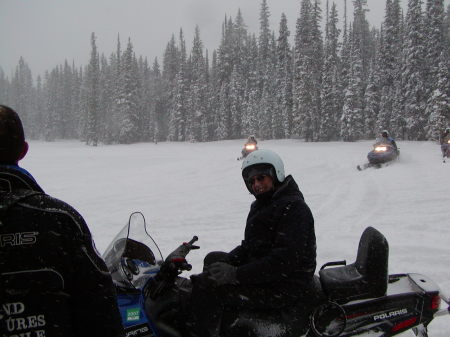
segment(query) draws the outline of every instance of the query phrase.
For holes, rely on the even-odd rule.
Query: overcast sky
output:
[[[115,50],[118,33],[123,47],[130,36],[136,55],[147,57],[151,63],[156,56],[160,60],[172,33],[178,35],[179,29],[183,28],[185,39],[190,49],[196,24],[200,29],[200,35],[205,47],[211,51],[219,46],[221,33],[221,25],[226,14],[234,19],[240,7],[249,31],[258,32],[261,0],[0,0],[0,66],[9,78],[15,68],[20,56],[24,57],[34,76],[63,63],[67,59],[70,63],[74,61],[77,66],[87,64],[89,59],[91,31],[96,33],[98,51],[108,56]],[[271,28],[277,32],[282,12],[287,15],[291,36],[295,31],[295,23],[299,15],[300,0],[267,0],[271,15],[270,20]],[[385,0],[367,0],[369,11],[367,16],[370,24],[378,27],[383,20],[385,4]],[[335,0],[342,18],[344,0]],[[349,13],[352,13],[352,0],[347,0]],[[324,5],[327,0],[321,0]],[[403,0],[404,6],[408,0]]]

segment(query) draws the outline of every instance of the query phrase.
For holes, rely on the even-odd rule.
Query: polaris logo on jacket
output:
[[[381,313],[383,314],[376,315],[373,317],[374,321],[376,321],[390,318],[406,314],[408,313],[408,311],[405,307],[404,309],[402,309],[386,313]]]
[[[40,234],[37,232],[18,232],[20,233],[15,233],[1,234],[0,237],[0,247],[11,246],[31,245],[36,243],[37,241],[37,236]]]

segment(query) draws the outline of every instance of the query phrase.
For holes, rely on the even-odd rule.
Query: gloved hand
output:
[[[208,266],[208,272],[215,281],[217,285],[233,284],[237,284],[236,273],[237,268],[231,265],[224,262],[216,262]]]

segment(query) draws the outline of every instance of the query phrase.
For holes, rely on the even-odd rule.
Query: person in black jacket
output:
[[[0,326],[1,336],[40,336],[83,337],[87,336],[106,337],[124,336],[121,319],[117,305],[115,289],[105,264],[97,252],[92,240],[91,234],[84,220],[71,206],[44,193],[30,173],[18,166],[18,161],[26,155],[28,148],[20,118],[11,108],[0,105]]]
[[[205,257],[203,274],[191,276],[193,285],[191,311],[192,309],[193,336],[220,336],[220,319],[224,311],[237,312],[241,309],[257,310],[262,309],[278,309],[296,304],[300,301],[307,302],[312,290],[314,272],[316,267],[316,243],[313,216],[292,176],[285,177],[283,161],[275,152],[268,150],[257,150],[248,155],[244,160],[242,167],[242,174],[246,187],[256,199],[252,204],[247,218],[244,239],[240,245],[228,253],[220,252],[211,252]]]

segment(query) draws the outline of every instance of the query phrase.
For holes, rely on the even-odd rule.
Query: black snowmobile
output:
[[[400,153],[399,149],[395,147],[391,144],[386,142],[381,142],[378,141],[373,145],[373,149],[367,154],[368,162],[367,164],[357,166],[357,169],[360,170],[366,169],[370,167],[380,168],[397,159]]]
[[[241,151],[241,156],[237,158],[237,160],[241,160],[245,158],[252,152],[258,150],[257,142],[255,137],[254,136],[250,136]]]
[[[225,314],[222,320],[221,337],[338,337],[361,336],[382,337],[395,336],[410,329],[418,337],[427,337],[427,327],[435,317],[450,314],[450,298],[442,293],[437,285],[428,277],[418,273],[388,275],[388,243],[383,234],[369,226],[361,235],[356,261],[348,265],[343,261],[326,263],[314,279],[315,290],[306,308],[305,303],[275,311],[251,311],[232,312]],[[138,212],[132,214],[128,223],[104,253],[104,258],[117,286],[118,302],[127,336],[146,337],[175,337],[186,336],[185,328],[190,323],[182,320],[180,297],[190,293],[190,280],[178,276],[181,272],[192,269],[186,260],[187,253],[200,247],[194,245],[198,238],[182,244],[164,259],[155,243],[148,233],[143,215]]]

